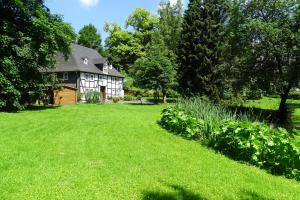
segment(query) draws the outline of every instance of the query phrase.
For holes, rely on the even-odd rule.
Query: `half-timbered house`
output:
[[[124,80],[124,76],[119,73],[108,61],[108,60],[100,55],[96,50],[88,48],[82,46],[77,44],[72,44],[72,53],[66,61],[63,55],[58,55],[56,67],[52,72],[55,72],[63,87],[73,88],[77,90],[77,93],[80,93],[80,97],[83,102],[85,101],[85,96],[84,94],[88,91],[96,91],[100,93],[104,98],[109,99],[113,97],[123,97],[124,95],[123,84]],[[64,98],[64,94],[62,93],[60,98]]]

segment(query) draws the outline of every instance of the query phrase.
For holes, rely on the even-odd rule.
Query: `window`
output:
[[[94,78],[94,75],[90,75],[90,78],[93,82]]]
[[[65,80],[68,80],[68,72],[64,72],[63,74],[63,78],[61,79]]]
[[[84,64],[87,65],[88,65],[88,58],[84,58],[83,61]]]
[[[85,75],[85,79],[88,80],[89,80],[89,74],[87,72]]]

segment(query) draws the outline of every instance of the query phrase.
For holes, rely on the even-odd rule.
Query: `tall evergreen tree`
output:
[[[224,36],[225,30],[224,26],[227,16],[227,10],[225,4],[225,0],[191,0],[185,13],[184,18],[178,53],[178,59],[180,63],[179,72],[179,85],[183,94],[189,96],[198,94],[207,96],[210,98],[218,101],[221,97],[222,85],[222,77],[221,68]]]

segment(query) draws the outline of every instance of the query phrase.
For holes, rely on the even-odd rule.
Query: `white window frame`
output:
[[[88,80],[90,79],[90,74],[86,73],[85,74],[85,79]]]
[[[83,61],[84,64],[87,65],[88,65],[88,58],[84,58]]]
[[[94,75],[92,73],[90,76],[90,80],[93,81],[94,79]]]

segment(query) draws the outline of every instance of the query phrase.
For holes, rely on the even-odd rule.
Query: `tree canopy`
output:
[[[98,33],[97,29],[94,25],[90,24],[87,25],[86,25],[79,31],[78,44],[79,44],[86,47],[96,49],[101,55],[103,52],[103,47],[101,43],[102,42],[101,37],[102,36]]]
[[[61,16],[50,14],[49,9],[44,6],[43,1],[39,0],[30,0],[24,1],[12,0],[10,1],[0,1],[0,8],[0,66],[0,110],[17,110],[22,109],[24,104],[30,100],[31,95],[45,91],[50,79],[53,80],[50,76],[42,72],[54,66],[56,59],[57,52],[61,52],[67,57],[71,50],[69,45],[75,40],[76,36],[72,28],[69,24],[63,22]]]
[[[179,85],[183,94],[188,96],[195,95],[203,95],[218,101],[222,95],[222,80],[221,66],[223,58],[222,51],[224,44],[224,37],[225,31],[224,26],[227,16],[225,1],[221,0],[204,1],[200,0],[191,0],[185,13],[182,27],[182,31],[179,43],[178,56],[178,61],[180,62],[179,71]]]
[[[165,103],[166,101],[166,97],[168,90],[172,89],[172,87],[176,85],[176,61],[175,54],[168,49],[158,31],[152,35],[152,40],[146,48],[145,55],[137,60],[134,65],[134,77],[137,84],[141,87],[148,89],[152,89],[156,91],[162,91],[164,98]]]

